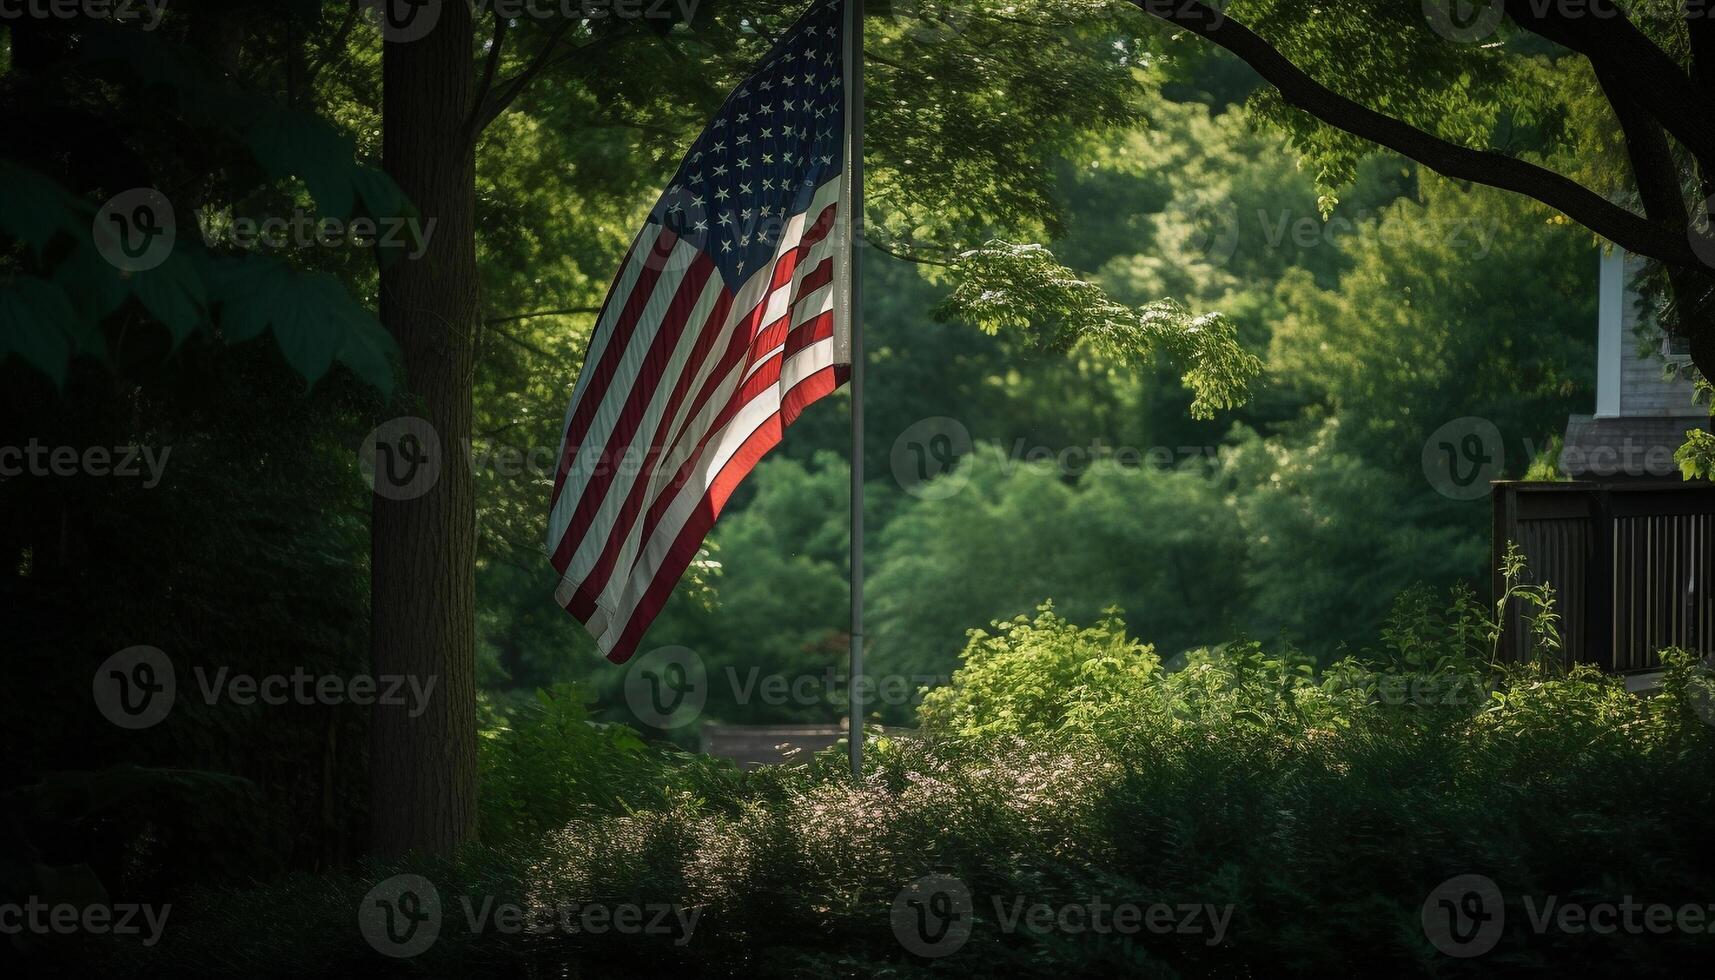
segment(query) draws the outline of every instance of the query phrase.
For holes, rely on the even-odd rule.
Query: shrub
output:
[[[535,841],[573,821],[663,804],[678,788],[695,786],[702,792],[726,793],[738,779],[737,771],[721,760],[679,751],[667,745],[649,745],[629,726],[590,721],[586,707],[590,697],[578,686],[569,684],[537,692],[535,698],[486,703],[486,722],[479,745],[481,771],[480,838],[489,843],[508,846]]]
[[[836,750],[803,769],[745,773],[643,744],[625,732],[590,724],[569,691],[509,710],[484,743],[485,845],[449,864],[414,868],[439,883],[450,913],[434,950],[407,965],[372,956],[350,925],[357,902],[392,866],[221,893],[190,903],[169,943],[122,965],[206,972],[205,942],[218,949],[220,970],[264,976],[336,968],[499,976],[624,972],[778,976],[1126,974],[1152,976],[1272,975],[1362,971],[1430,975],[1625,970],[1647,975],[1685,972],[1706,958],[1707,936],[1684,933],[1613,936],[1532,927],[1542,902],[1702,905],[1715,901],[1715,860],[1704,845],[1715,825],[1715,681],[1689,654],[1668,650],[1662,691],[1647,698],[1627,693],[1621,680],[1544,655],[1520,665],[1493,664],[1496,616],[1463,593],[1442,605],[1417,592],[1402,598],[1378,642],[1319,670],[1297,651],[1241,640],[1163,665],[1115,613],[1086,628],[1043,610],[972,634],[953,684],[925,699],[920,733],[872,739],[865,779],[851,781]],[[690,937],[551,932],[517,935],[467,928],[453,895],[551,908],[584,903],[670,904],[698,916]],[[1444,957],[1425,934],[1423,911],[1443,882],[1468,873],[1489,877],[1505,898],[1505,927],[1493,952],[1467,960]],[[970,939],[946,960],[919,959],[899,942],[891,915],[896,898],[928,875],[954,876],[972,895]],[[1091,903],[1206,909],[1202,931],[1108,935],[1010,927],[1021,908]]]

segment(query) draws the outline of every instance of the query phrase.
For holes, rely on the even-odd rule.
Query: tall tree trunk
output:
[[[381,276],[381,319],[403,349],[405,411],[428,420],[438,437],[441,473],[427,494],[401,502],[375,496],[372,531],[372,664],[376,674],[402,674],[436,684],[426,710],[413,719],[408,705],[376,706],[372,725],[370,765],[372,848],[376,853],[447,852],[473,836],[476,806],[474,487],[465,446],[471,427],[474,335],[479,313],[474,234],[474,149],[465,127],[474,85],[471,13],[464,2],[445,2],[436,26],[420,39],[384,44],[384,166],[427,221],[436,220],[426,251],[416,261],[400,257],[384,265]]]

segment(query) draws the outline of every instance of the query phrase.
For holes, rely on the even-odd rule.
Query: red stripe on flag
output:
[[[672,232],[664,229],[645,260],[646,264],[626,301],[589,386],[582,394],[578,405],[564,435],[562,456],[558,466],[552,500],[557,501],[572,462],[576,457],[594,414],[603,400],[631,338],[633,331],[653,292],[656,283],[679,238]]]
[[[646,550],[662,520],[687,483],[716,437],[720,436],[726,427],[751,401],[777,384],[783,360],[779,354],[766,361],[744,380],[738,392],[732,396],[699,442],[697,448],[685,459],[668,484],[663,487],[645,516],[638,539],[640,553]],[[580,587],[567,607],[574,615],[586,620],[594,611],[596,598],[603,592],[625,543],[626,533],[616,526],[596,567]],[[621,575],[630,573],[628,568],[618,570]]]
[[[594,613],[596,599],[605,588],[638,513],[648,495],[648,482],[642,482],[640,486],[635,486],[618,520],[610,530],[598,560],[581,583],[567,609],[582,621]],[[701,438],[696,447],[683,461],[672,479],[657,496],[643,527],[641,539],[646,545],[665,505],[660,502],[672,500],[701,455],[710,437],[721,429],[738,407],[730,400]],[[694,418],[719,386],[722,377],[738,368],[752,332],[742,324],[735,331],[722,367],[711,373],[687,413],[687,418]],[[751,312],[750,321],[759,319],[766,305],[766,300]],[[567,564],[575,550],[575,543],[571,546],[561,545],[567,554]],[[630,569],[621,569],[622,575]]]
[[[833,335],[833,313],[821,313],[799,324],[800,306],[833,281],[834,259],[827,256],[795,284],[800,267],[836,227],[837,203],[826,206],[793,247],[780,254],[769,274],[767,292],[733,329],[714,365],[697,383],[737,297],[724,291],[715,313],[703,324],[694,349],[676,378],[664,376],[673,350],[691,324],[685,322],[700,290],[683,282],[626,400],[583,497],[556,546],[552,561],[563,576],[590,535],[604,535],[603,548],[565,607],[586,625],[596,613],[596,598],[615,585],[622,605],[605,625],[606,639],[617,637],[609,658],[625,663],[675,588],[733,492],[808,405],[837,388],[844,367],[824,368],[797,382],[719,470],[676,532],[662,560],[650,559],[650,546],[662,524],[714,447],[737,435],[727,429],[743,410],[777,398],[785,358]],[[675,240],[657,243],[615,323],[600,363],[573,411],[553,494],[558,499],[578,450],[614,377]],[[624,456],[640,432],[647,408],[662,383],[674,386],[639,467]],[[787,313],[766,324],[760,323],[772,300],[790,288]],[[610,528],[594,524],[615,491],[624,497]],[[734,382],[706,427],[697,421],[716,394]],[[616,586],[613,577],[637,578],[644,592],[634,600],[629,580]],[[670,476],[662,467],[681,452],[685,454]],[[614,567],[633,544],[624,568]]]
[[[784,345],[785,354],[789,357],[800,352],[818,342],[833,336],[834,316],[832,310],[818,315],[813,319],[803,323],[789,334]]]
[[[837,213],[837,202],[825,207],[823,211],[819,214],[814,224],[806,229],[800,240],[799,248],[805,250],[819,243],[834,229]]]
[[[697,375],[694,370],[686,370],[676,379],[673,394],[651,441],[652,457],[651,466],[637,473],[632,480],[623,506],[616,518],[609,536],[622,535],[632,526],[647,494],[648,478],[670,447],[668,432],[678,414],[678,410]],[[732,294],[723,290],[722,297],[705,324],[692,359],[700,364],[710,346],[722,335],[717,325],[724,324],[734,298]],[[578,547],[592,529],[586,524],[573,522],[559,541],[553,558],[554,566],[564,576]],[[720,363],[735,361],[741,356],[743,331],[735,325],[732,338],[721,356]],[[590,582],[605,566],[599,562],[585,579]]]
[[[788,427],[794,424],[808,406],[834,391],[838,386],[834,368],[830,366],[819,370],[801,381],[788,392],[782,404],[783,424]]]
[[[598,512],[621,468],[629,468],[636,462],[628,456],[636,431],[657,391],[690,318],[710,278],[716,271],[713,261],[699,252],[679,286],[647,353],[606,443],[597,456],[595,468],[578,501],[563,541],[581,538]],[[554,566],[563,574],[570,559],[570,553],[561,561],[561,548],[556,548]]]
[[[608,660],[622,665],[633,656],[643,636],[671,595],[736,487],[781,440],[783,428],[778,411],[764,421],[745,441],[721,471],[684,526],[657,570],[646,593],[633,610],[618,641],[608,655]]]
[[[828,285],[832,280],[834,265],[833,261],[831,257],[824,259],[815,269],[802,280],[798,288],[798,296],[806,296]]]

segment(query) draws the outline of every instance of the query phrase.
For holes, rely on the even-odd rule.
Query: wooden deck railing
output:
[[[1660,649],[1676,646],[1708,653],[1715,645],[1715,608],[1715,487],[1707,483],[1541,483],[1506,482],[1493,485],[1494,563],[1497,568],[1508,542],[1518,543],[1527,559],[1527,581],[1551,583],[1556,590],[1565,661],[1593,663],[1609,671],[1624,673],[1658,669]],[[1515,659],[1526,655],[1527,633],[1512,610],[1502,650]],[[1502,587],[1498,572],[1494,584],[1496,597]]]

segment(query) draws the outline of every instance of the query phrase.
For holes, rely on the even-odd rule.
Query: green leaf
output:
[[[1246,399],[1251,381],[1261,372],[1261,360],[1239,345],[1235,326],[1217,313],[1193,316],[1178,304],[1164,300],[1135,310],[1111,299],[1098,285],[1084,280],[1040,244],[1016,244],[996,240],[961,255],[952,272],[957,281],[952,294],[936,312],[939,317],[961,319],[991,334],[1009,331],[1030,336],[1044,348],[1064,351],[1082,342],[1121,362],[1143,368],[1155,350],[1164,350],[1180,362],[1183,381],[1195,396],[1190,411],[1195,418],[1211,418],[1216,410],[1234,408]]]
[[[81,241],[68,258],[55,270],[53,279],[67,294],[79,316],[92,322],[98,322],[116,310],[132,294],[133,279],[104,259],[100,253],[86,241]],[[92,338],[99,341],[99,335],[92,331]]]
[[[395,342],[368,310],[354,300],[337,278],[326,272],[301,273],[272,257],[219,258],[211,263],[211,279],[222,335],[229,344],[253,339],[270,327],[286,361],[310,382],[320,379],[335,360],[348,366],[363,380],[390,395],[394,384],[394,365],[399,354]]]
[[[146,309],[169,329],[176,346],[201,325],[208,321],[208,295],[198,262],[184,251],[177,251],[157,268],[133,274],[133,284],[136,294]]]
[[[365,210],[372,216],[378,218],[401,217],[418,217],[418,211],[390,176],[380,169],[360,165],[352,169],[351,180]]]
[[[210,260],[210,277],[211,299],[219,306],[219,322],[222,335],[227,343],[239,343],[259,337],[268,327],[292,281],[293,274],[281,261],[269,256],[222,257]]]
[[[93,327],[81,322],[65,293],[50,283],[35,277],[19,276],[0,292],[0,359],[13,352],[52,379],[56,386],[63,385],[74,342],[83,343]]]
[[[58,232],[78,237],[87,237],[94,211],[50,179],[36,172],[9,162],[0,161],[0,231],[24,242],[38,253]]]
[[[1706,430],[1693,429],[1686,431],[1684,443],[1676,450],[1675,458],[1685,479],[1706,479],[1715,476],[1715,435]]]
[[[324,375],[343,343],[342,319],[339,308],[341,301],[350,302],[341,283],[329,273],[312,273],[299,276],[296,287],[280,298],[272,323],[276,343],[290,365],[312,383]]]
[[[277,109],[267,114],[249,129],[245,139],[257,160],[272,177],[297,177],[303,180],[323,215],[345,218],[353,214],[355,201],[355,142],[313,113]]]
[[[394,364],[401,355],[392,336],[364,310],[359,309],[357,315],[346,318],[346,337],[337,354],[338,359],[366,382],[379,389],[384,396],[391,395],[395,381]]]

